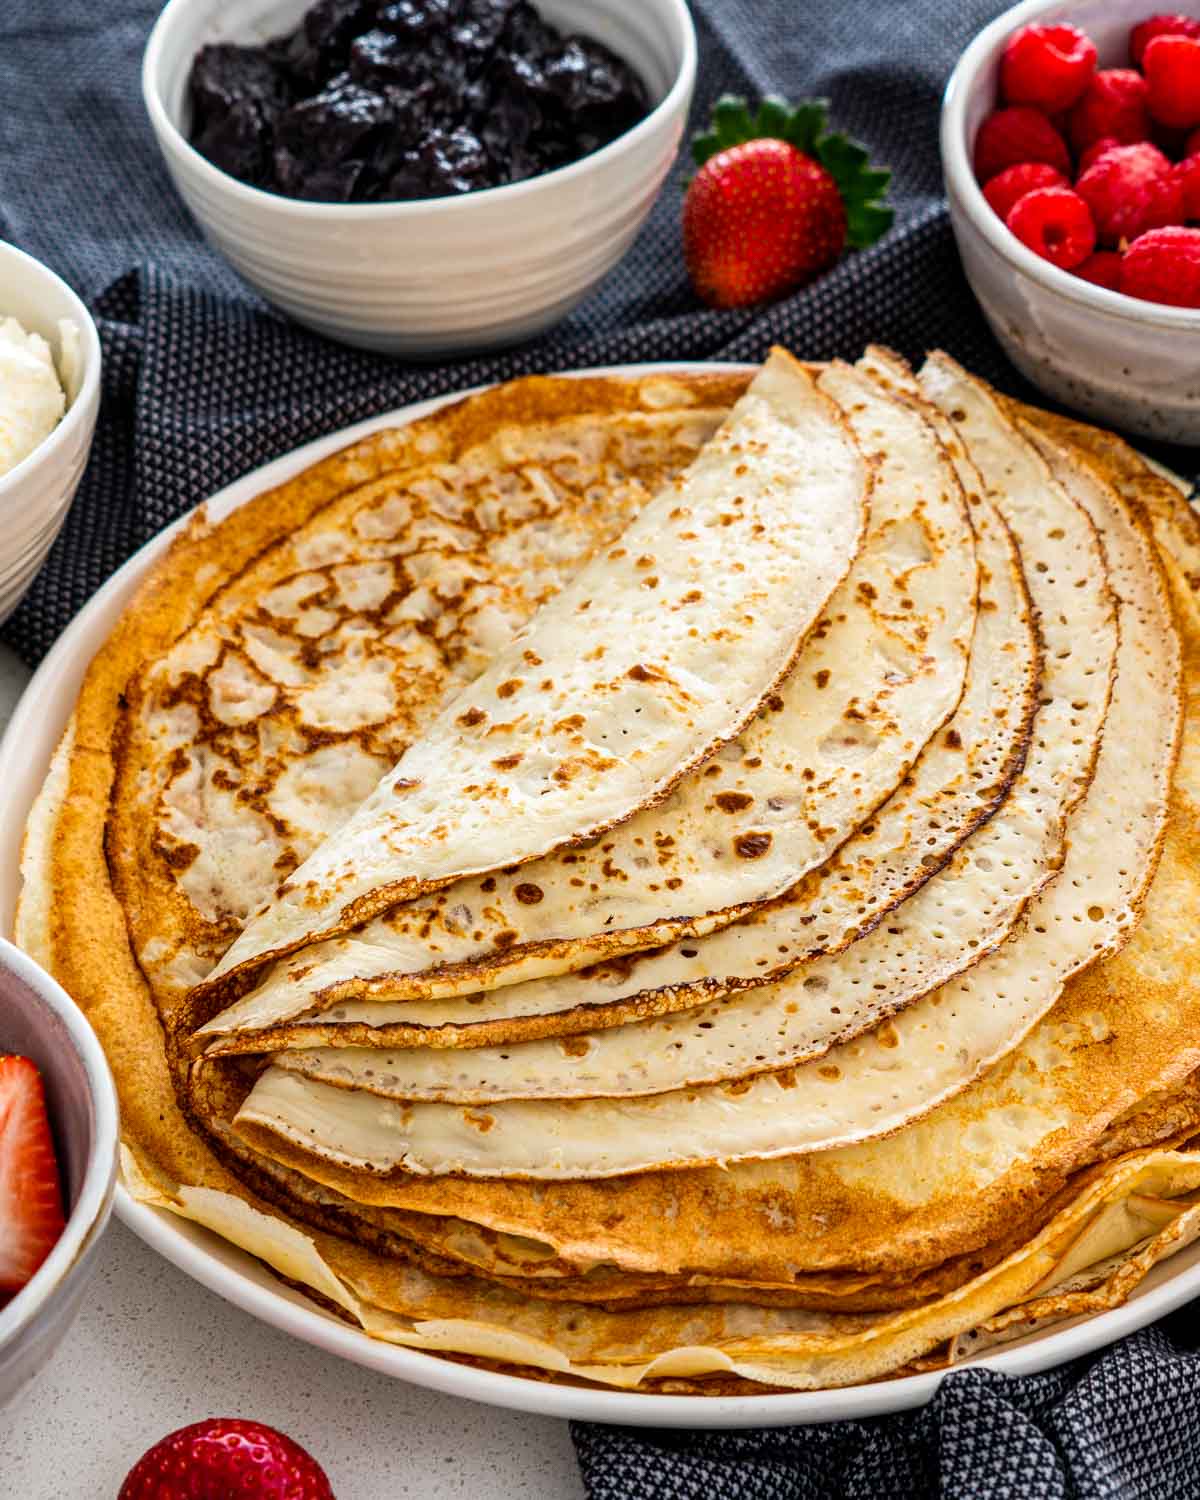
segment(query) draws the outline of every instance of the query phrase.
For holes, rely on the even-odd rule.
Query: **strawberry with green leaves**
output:
[[[797,288],[834,264],[846,247],[862,248],[875,242],[892,225],[892,211],[882,199],[891,173],[871,167],[866,150],[840,133],[826,133],[826,104],[813,100],[793,108],[779,98],[767,97],[753,117],[744,100],[727,95],[715,106],[711,131],[695,138],[692,152],[700,169],[688,185],[683,217],[685,261],[698,295],[716,307],[736,307],[771,299]]]

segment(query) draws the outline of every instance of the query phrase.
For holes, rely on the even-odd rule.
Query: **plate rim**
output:
[[[483,1369],[376,1339],[324,1311],[281,1283],[271,1284],[272,1273],[254,1259],[199,1226],[134,1199],[118,1181],[114,1208],[122,1223],[159,1254],[227,1302],[325,1352],[437,1392],[506,1409],[559,1418],[681,1429],[730,1429],[792,1425],[876,1417],[926,1405],[949,1373],[983,1367],[1011,1377],[1038,1373],[1097,1350],[1162,1317],[1200,1293],[1200,1246],[1193,1247],[1192,1264],[1167,1262],[1155,1268],[1127,1302],[943,1370],[827,1390],[747,1396],[687,1396],[594,1389]],[[26,685],[0,742],[0,784],[12,789],[0,807],[0,848],[10,850],[9,866],[0,876],[0,930],[11,932],[21,830],[70,712],[48,724],[43,702],[50,694],[73,697],[92,654],[93,623],[118,612],[140,578],[203,503],[219,519],[326,456],[384,427],[406,424],[494,384],[489,382],[396,407],[309,441],[246,472],[187,511],[148,540],[108,578],[69,622]],[[751,370],[752,363],[709,361],[648,361],[557,372],[570,377]],[[245,1259],[246,1268],[228,1265],[228,1257]],[[25,751],[30,742],[42,747],[33,757]]]

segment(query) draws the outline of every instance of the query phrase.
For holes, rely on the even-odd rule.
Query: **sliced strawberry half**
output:
[[[64,1227],[60,1185],[41,1078],[36,1067],[27,1057],[0,1055],[0,1298],[15,1294],[31,1279],[55,1244]]]

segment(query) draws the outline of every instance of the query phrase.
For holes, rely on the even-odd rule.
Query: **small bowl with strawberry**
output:
[[[0,938],[0,1406],[52,1355],[78,1311],[95,1263],[95,1252],[112,1207],[118,1143],[118,1112],[114,1086],[103,1052],[85,1017],[56,982],[12,944]]]
[[[1194,14],[1156,12],[1147,0],[1026,0],[988,26],[964,53],[949,81],[942,112],[941,149],[950,214],[966,274],[993,330],[1016,366],[1048,395],[1090,416],[1136,433],[1172,442],[1200,444],[1200,0],[1192,0]]]

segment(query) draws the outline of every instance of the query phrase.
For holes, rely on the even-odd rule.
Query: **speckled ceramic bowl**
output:
[[[78,1310],[93,1268],[96,1248],[112,1207],[118,1135],[117,1104],[113,1082],[100,1045],[83,1015],[57,983],[11,943],[0,939],[0,1052],[14,1052],[31,1057],[43,1074],[68,1217],[64,1234],[29,1284],[0,1310],[0,1405],[39,1369],[61,1341]]]
[[[975,179],[971,162],[973,142],[981,121],[996,106],[999,58],[1007,39],[1023,24],[1067,21],[1085,30],[1097,44],[1101,66],[1128,66],[1127,42],[1131,26],[1155,12],[1154,0],[1025,0],[990,24],[963,54],[949,81],[942,110],[941,153],[952,222],[967,276],[990,325],[1015,365],[1049,396],[1082,413],[1134,433],[1178,443],[1200,444],[1200,311],[1146,303],[1094,285],[1057,268],[1025,247],[992,211]]]

